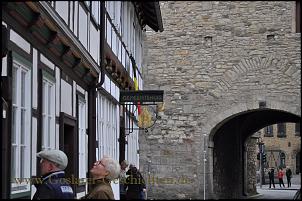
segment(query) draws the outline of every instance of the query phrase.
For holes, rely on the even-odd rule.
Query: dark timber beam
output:
[[[51,33],[48,41],[46,45],[48,48],[54,48],[55,46],[56,43],[57,45],[59,41],[58,34],[58,33],[54,31],[51,31]]]
[[[81,77],[83,79],[90,73],[90,69],[85,68],[85,72],[86,71]]]
[[[36,26],[41,27],[42,23],[43,24],[42,20],[41,15],[40,13],[33,13],[33,17],[32,22],[31,20],[27,26],[27,29],[31,32],[35,31],[34,30],[35,25]]]
[[[61,61],[62,61],[67,64],[69,64],[68,59],[69,55],[70,55],[72,54],[70,46],[63,45],[63,51],[60,57]]]
[[[81,63],[83,61],[79,58],[76,58],[75,61],[76,62],[72,65],[72,69],[73,69],[77,68]]]

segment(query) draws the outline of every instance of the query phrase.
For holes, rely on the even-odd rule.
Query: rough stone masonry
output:
[[[147,133],[141,132],[139,140],[140,146],[140,168],[147,181],[149,199],[194,199],[213,198],[211,186],[213,182],[210,178],[213,171],[213,157],[210,152],[212,130],[217,124],[231,116],[243,111],[258,108],[259,101],[265,100],[268,108],[277,109],[301,116],[301,95],[300,91],[301,76],[301,33],[295,33],[295,1],[288,2],[282,1],[191,1],[168,1],[160,2],[164,31],[160,33],[153,33],[147,30],[145,36],[145,50],[143,71],[144,85],[144,90],[164,90],[164,97],[165,109],[160,119]]]

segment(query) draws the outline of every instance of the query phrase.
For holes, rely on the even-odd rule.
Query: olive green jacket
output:
[[[100,180],[95,180],[96,182],[93,189],[87,195],[80,199],[101,199],[110,200],[114,200],[114,195],[109,181],[105,179],[98,179]]]

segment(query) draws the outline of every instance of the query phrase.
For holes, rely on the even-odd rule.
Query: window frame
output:
[[[56,134],[56,119],[55,121],[56,116],[55,112],[56,106],[56,102],[55,95],[56,91],[55,86],[56,88],[56,82],[54,77],[44,70],[42,72],[42,127],[41,144],[41,148],[42,150],[46,150],[55,149],[55,144],[56,138],[54,134],[55,132]],[[46,95],[44,86],[48,87],[47,88],[47,93]],[[47,105],[47,110],[49,111],[45,111],[45,105]],[[47,124],[46,124],[46,121],[44,121],[47,116]],[[51,100],[53,101],[49,104],[50,99]],[[46,125],[47,125],[47,132],[46,129]]]
[[[78,36],[77,36],[79,41],[84,48],[88,53],[89,47],[89,38],[90,40],[89,33],[89,15],[90,17],[89,11],[86,4],[81,2],[79,2],[78,7],[78,21],[79,25],[78,30]],[[86,27],[83,27],[83,25],[84,24],[80,23],[80,19],[84,18],[81,15],[81,7],[82,9],[86,15]],[[82,34],[79,33],[81,33],[80,30],[84,30],[83,28],[86,28],[86,46],[85,45],[81,40],[82,40]],[[85,38],[84,35],[83,37]]]
[[[117,160],[119,160],[119,148],[118,139],[119,133],[117,127],[118,129],[118,119],[116,118],[119,118],[118,111],[118,105],[102,94],[98,92],[97,101],[97,141],[99,142],[98,147],[99,153],[97,153],[97,160],[99,160],[105,155],[107,155]]]
[[[101,8],[101,2],[99,1],[91,1],[89,10],[90,14],[90,19],[92,20],[90,20],[97,29],[100,29],[101,28],[100,25]],[[93,7],[94,4],[99,4],[95,7],[98,8],[97,13],[98,17],[97,15],[96,17],[93,11],[94,10]]]
[[[284,152],[280,152],[280,156],[279,154],[280,160],[280,165],[279,166],[283,168],[287,167],[286,166],[286,156]]]
[[[12,149],[11,162],[11,177],[13,181],[11,183],[11,196],[21,193],[28,192],[30,191],[30,184],[24,180],[19,183],[15,178],[25,179],[30,178],[31,172],[30,173],[31,167],[31,155],[30,157],[31,149],[31,118],[32,114],[31,107],[32,109],[31,84],[32,79],[31,72],[30,64],[26,64],[27,62],[15,55],[15,56],[19,58],[13,58],[12,66],[13,70],[12,79],[13,84],[12,111],[12,140],[11,145]],[[24,112],[24,124],[22,127],[22,109]],[[22,74],[25,73],[24,84],[22,80]],[[22,156],[22,146],[24,148],[23,159]],[[22,130],[24,127],[24,135],[22,135]],[[16,76],[14,76],[14,72],[16,72]],[[24,98],[24,102],[20,99]],[[16,107],[16,115],[14,112]],[[15,154],[13,153],[16,148]]]
[[[62,22],[64,22],[67,26],[68,27],[70,28],[70,22],[71,24],[70,20],[71,22],[70,17],[70,2],[68,1],[66,1],[67,4],[66,9],[67,7],[67,17],[66,22],[64,19],[62,15],[60,15],[62,14],[58,12],[57,8],[58,8],[57,4],[58,2],[56,1],[52,1],[54,2],[54,6],[53,7],[56,12],[58,15],[62,20]],[[66,2],[64,1],[59,2],[61,3]]]
[[[300,123],[295,123],[295,136],[300,136]]]
[[[87,103],[84,97],[81,97],[79,94],[78,97],[78,129],[79,145],[78,143],[79,149],[79,170],[78,175],[80,179],[82,178],[86,178],[86,175],[88,171],[88,136],[86,132],[87,124],[86,117],[86,113]],[[82,165],[85,164],[85,166]]]
[[[264,137],[273,137],[274,136],[273,133],[273,125],[268,125],[270,126],[266,126],[264,129]]]
[[[284,123],[278,123],[277,126],[277,137],[281,137],[280,138],[286,137],[286,124]]]

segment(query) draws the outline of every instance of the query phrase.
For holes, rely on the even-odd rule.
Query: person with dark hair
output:
[[[146,190],[146,186],[145,181],[143,177],[139,171],[134,165],[130,165],[129,169],[126,174],[129,175],[126,180],[126,182],[125,184],[127,188],[126,197],[127,200],[138,199],[145,199],[144,196],[142,196]]]
[[[286,175],[287,179],[288,187],[291,187],[291,182],[292,172],[290,168],[288,166],[286,169]]]
[[[283,172],[281,167],[278,171],[278,176],[280,188],[281,186],[282,188],[281,184],[282,184],[284,188],[285,186],[283,180],[284,172]]]
[[[126,198],[126,188],[125,184],[127,176],[126,173],[128,170],[128,168],[129,164],[127,160],[123,160],[120,164],[121,168],[120,177],[119,175],[120,183],[120,200],[125,200]]]
[[[268,173],[269,177],[269,188],[271,188],[271,184],[273,184],[274,189],[275,188],[274,177],[274,168],[271,168]]]

